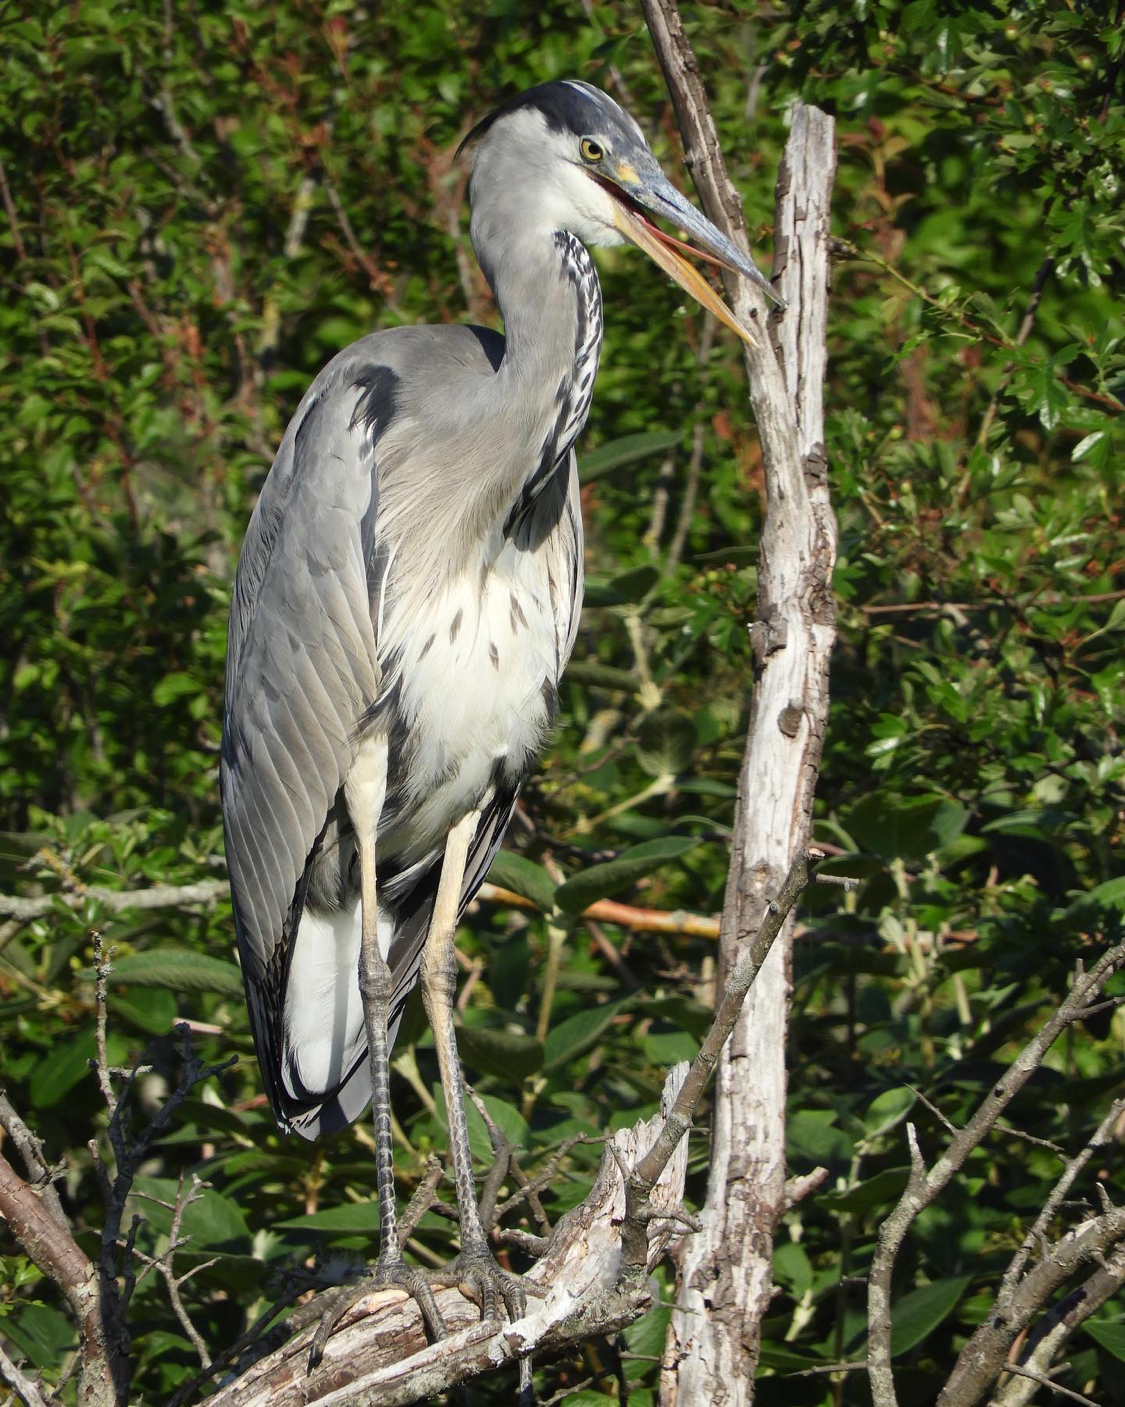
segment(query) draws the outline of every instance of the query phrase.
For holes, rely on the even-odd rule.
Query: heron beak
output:
[[[623,184],[596,177],[614,199],[614,222],[623,236],[650,256],[666,273],[708,311],[749,345],[758,346],[756,337],[734,315],[698,270],[685,259],[681,250],[752,279],[780,308],[786,306],[756,266],[661,175],[654,178],[637,177],[632,167],[619,172]],[[673,222],[695,241],[695,245],[686,245],[656,227],[640,208],[642,204],[655,213]]]

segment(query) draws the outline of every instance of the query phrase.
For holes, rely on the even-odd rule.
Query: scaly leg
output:
[[[430,1277],[433,1282],[461,1283],[479,1300],[483,1318],[498,1318],[498,1299],[502,1297],[513,1321],[525,1312],[526,1298],[520,1279],[500,1269],[489,1250],[478,1208],[464,1101],[464,1091],[456,1044],[453,1011],[456,976],[455,937],[466,860],[480,813],[473,810],[456,823],[448,834],[436,899],[422,960],[421,977],[424,1005],[434,1036],[447,1115],[454,1177],[459,1213],[461,1253],[448,1269]]]
[[[399,1287],[417,1301],[431,1338],[443,1338],[445,1327],[427,1278],[405,1262],[399,1239],[394,1176],[388,1036],[389,1009],[392,994],[391,973],[379,946],[376,874],[376,843],[378,824],[385,797],[387,770],[387,745],[385,737],[363,741],[344,787],[359,854],[361,886],[361,937],[359,977],[372,1080],[372,1110],[376,1151],[376,1186],[379,1210],[379,1252],[372,1274],[376,1288]],[[311,1364],[318,1363],[332,1328],[346,1310],[373,1287],[369,1283],[348,1287],[336,1297],[322,1319],[312,1346]]]

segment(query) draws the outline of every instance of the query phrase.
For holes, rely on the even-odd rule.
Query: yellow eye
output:
[[[604,153],[600,144],[590,138],[583,138],[580,143],[580,152],[583,159],[592,163],[600,162],[603,158]]]

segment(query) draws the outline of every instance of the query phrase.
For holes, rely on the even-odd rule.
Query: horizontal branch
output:
[[[515,1323],[481,1322],[478,1308],[457,1289],[440,1290],[435,1297],[450,1334],[438,1343],[428,1344],[418,1305],[398,1290],[374,1290],[348,1310],[328,1340],[319,1366],[308,1370],[309,1348],[318,1328],[315,1320],[278,1350],[256,1363],[208,1400],[209,1407],[334,1407],[395,1406],[439,1396],[454,1385],[540,1352],[553,1352],[629,1325],[651,1304],[651,1294],[646,1277],[618,1286],[626,1192],[624,1179],[656,1140],[688,1070],[683,1063],[669,1074],[658,1114],[616,1134],[604,1153],[594,1187],[585,1201],[559,1221],[543,1257],[525,1278],[546,1291],[543,1298],[529,1297],[527,1314]],[[687,1153],[672,1160],[653,1194],[654,1204],[670,1214],[682,1201]],[[675,1226],[667,1220],[648,1228],[651,1264],[655,1264]]]
[[[27,922],[50,912],[60,900],[69,908],[76,909],[91,898],[116,913],[128,910],[152,910],[203,903],[214,903],[230,895],[228,881],[224,880],[206,880],[184,885],[158,884],[141,890],[117,890],[99,886],[85,886],[31,898],[0,894],[0,916]]]
[[[1115,590],[1110,592],[1069,594],[1053,593],[1030,597],[1025,601],[998,598],[976,601],[945,601],[935,599],[915,602],[859,605],[858,609],[865,615],[876,615],[938,613],[949,611],[971,612],[996,609],[1018,612],[1055,606],[1081,604],[1102,604],[1125,599],[1125,590]]]
[[[205,880],[183,885],[161,884],[138,890],[116,890],[101,886],[79,886],[46,895],[27,898],[0,894],[0,916],[27,922],[49,913],[60,899],[68,908],[77,909],[88,900],[95,900],[115,913],[131,910],[148,910],[214,903],[226,899],[229,893],[228,881],[224,880]],[[636,907],[606,899],[594,902],[581,912],[579,918],[611,923],[634,931],[671,933],[718,939],[719,921],[715,917],[680,911],[667,911]],[[486,881],[476,895],[484,902],[537,911],[539,906],[532,900]]]
[[[696,914],[681,910],[667,911],[629,905],[608,898],[591,903],[576,916],[581,920],[611,923],[617,926],[640,932],[657,932],[717,939],[719,934],[719,919],[713,916]],[[476,895],[481,901],[529,910],[540,911],[536,901],[485,881]]]

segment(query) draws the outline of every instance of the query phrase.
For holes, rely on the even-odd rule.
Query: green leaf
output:
[[[695,837],[669,836],[635,845],[622,852],[615,860],[594,865],[567,881],[555,891],[555,900],[564,911],[576,914],[598,900],[625,890],[672,859],[678,858],[700,844]]]
[[[377,1201],[351,1203],[284,1220],[271,1223],[275,1230],[311,1231],[319,1233],[337,1235],[352,1234],[375,1235],[379,1229],[379,1210]]]
[[[773,1262],[775,1278],[782,1284],[789,1286],[794,1296],[799,1299],[811,1288],[814,1278],[812,1265],[803,1246],[793,1241],[775,1243]]]
[[[608,584],[607,591],[624,603],[639,603],[660,579],[659,569],[654,564],[644,564],[613,577]]]
[[[573,1058],[593,1044],[604,1032],[626,1003],[619,1001],[581,1011],[561,1022],[549,1031],[544,1046],[544,1069],[550,1069]]]
[[[897,1200],[906,1186],[909,1176],[910,1168],[892,1168],[882,1170],[874,1176],[848,1189],[823,1195],[819,1203],[834,1212],[857,1214]]]
[[[1086,1321],[1083,1327],[1088,1335],[1103,1349],[1117,1359],[1125,1361],[1125,1322]]]
[[[896,1302],[892,1309],[891,1349],[894,1356],[903,1354],[925,1339],[953,1311],[972,1278],[966,1275],[932,1282],[909,1293]]]
[[[153,689],[153,702],[159,707],[166,707],[185,695],[193,695],[202,691],[199,681],[182,672],[174,672],[163,677]]]
[[[482,1073],[496,1076],[507,1081],[520,1081],[538,1071],[544,1063],[544,1045],[533,1036],[524,1033],[474,1025],[462,1025],[458,1031],[458,1048],[465,1062]]]
[[[1071,453],[1071,460],[1076,463],[1088,456],[1098,445],[1102,441],[1106,438],[1107,432],[1103,430],[1099,430],[1084,437],[1074,448]]]
[[[550,913],[554,906],[555,886],[544,868],[527,857],[502,848],[496,854],[489,869],[487,877],[490,882],[532,901],[541,912]]]
[[[514,1150],[526,1150],[530,1145],[530,1130],[527,1122],[516,1108],[511,1104],[490,1094],[482,1094],[481,1099],[493,1121],[504,1135]]]
[[[33,1106],[40,1109],[53,1107],[81,1080],[89,1073],[91,1060],[95,1055],[96,1046],[94,1030],[90,1028],[68,1040],[61,1041],[37,1064],[31,1077],[29,1092]]]
[[[4,1334],[36,1368],[58,1368],[68,1352],[77,1347],[77,1333],[65,1315],[50,1306],[40,1303],[32,1303],[20,1309],[18,1314],[4,1317]]]
[[[128,995],[115,991],[110,1000],[110,1019],[123,1018],[148,1035],[159,1036],[167,1034],[177,1022],[177,1003],[171,991],[166,988],[149,988],[131,991]]]
[[[681,436],[681,430],[638,433],[620,437],[581,457],[579,464],[580,479],[583,484],[588,483],[617,469],[659,453],[677,444]]]
[[[209,991],[231,996],[240,996],[243,991],[242,975],[236,964],[186,949],[169,947],[153,949],[113,961],[110,980],[113,985],[132,985],[144,987],[162,987],[177,991]]]
[[[1096,886],[1072,902],[1065,911],[1065,919],[1078,919],[1100,910],[1120,913],[1125,911],[1125,875],[1104,882]]]
[[[813,1163],[824,1163],[846,1159],[852,1155],[852,1141],[841,1129],[834,1127],[835,1111],[810,1109],[796,1111],[788,1120],[786,1132],[787,1146],[790,1157],[802,1158]]]
[[[663,1353],[668,1324],[671,1316],[671,1307],[657,1304],[623,1332],[622,1336],[629,1353],[638,1356],[638,1360],[654,1358],[659,1359]],[[625,1362],[624,1367],[627,1378],[642,1377],[649,1369],[649,1363],[634,1360]],[[602,1398],[603,1404],[609,1400]]]
[[[884,1091],[871,1102],[864,1116],[864,1127],[869,1137],[881,1129],[900,1120],[916,1101],[917,1095],[905,1085]]]
[[[970,818],[967,808],[960,803],[935,795],[896,798],[883,792],[875,792],[867,795],[854,807],[847,822],[849,829],[863,849],[886,858],[921,859],[941,849],[959,836]]]

